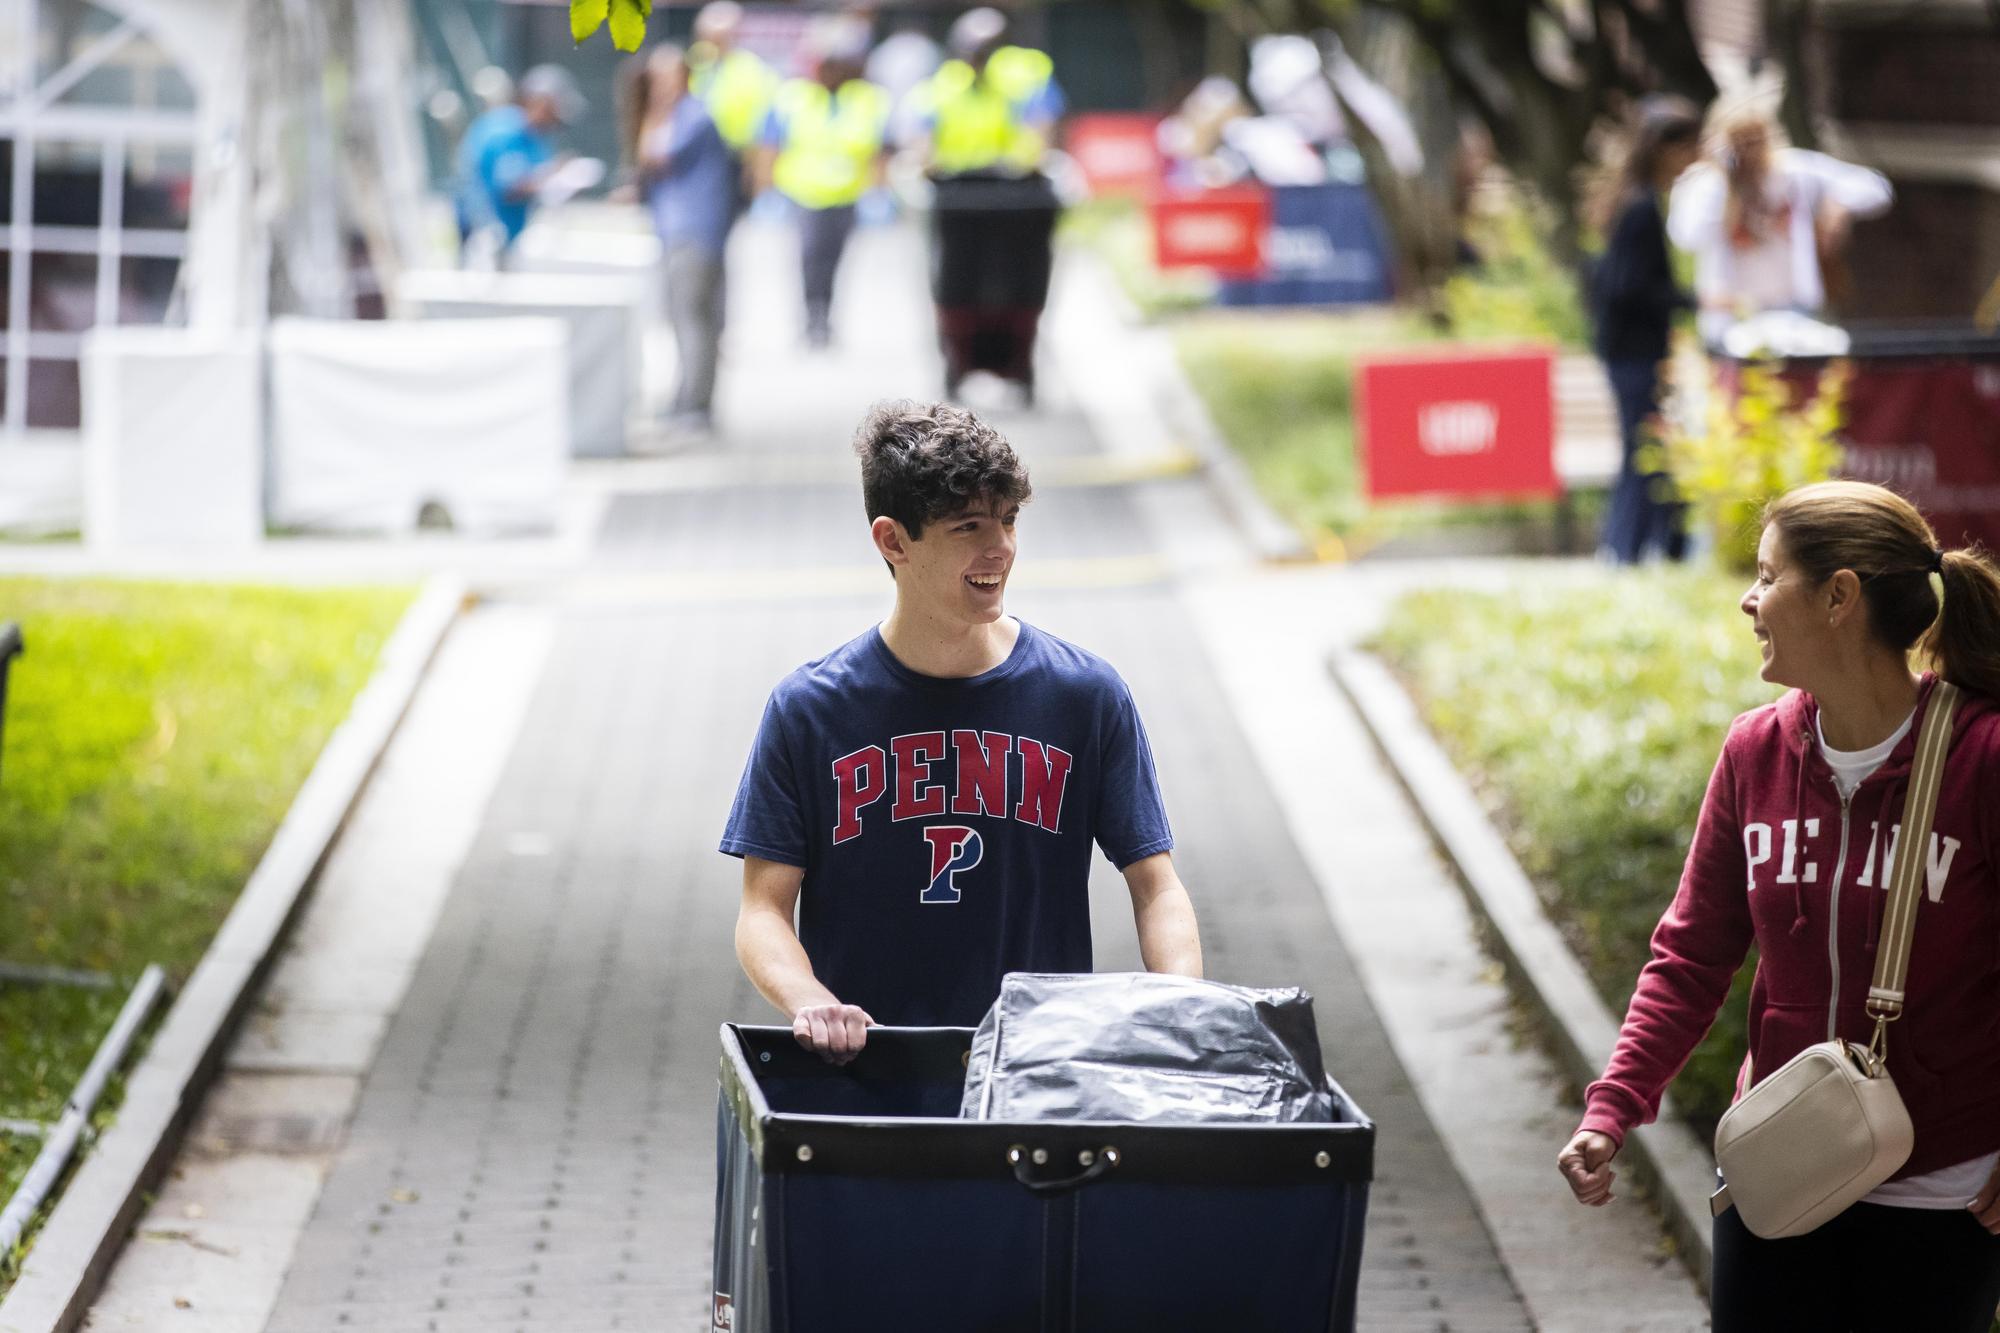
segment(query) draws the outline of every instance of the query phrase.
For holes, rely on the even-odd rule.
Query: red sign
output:
[[[1205,268],[1222,277],[1251,278],[1263,276],[1266,268],[1266,240],[1270,227],[1271,202],[1268,192],[1260,187],[1240,187],[1181,195],[1162,195],[1153,200],[1152,213],[1156,266],[1161,269]]]
[[[2000,360],[1880,360],[1857,358],[1845,405],[1843,475],[1893,488],[1918,505],[1947,549],[1975,540],[2000,550]]]
[[[1850,360],[1840,437],[1845,453],[1840,475],[1888,487],[1919,507],[1946,549],[1976,541],[2000,550],[2000,354],[1962,356],[1857,357]],[[1782,373],[1796,403],[1804,404],[1816,391],[1825,362],[1804,360],[1785,363]],[[1738,362],[1721,361],[1718,381],[1724,393],[1734,393],[1738,380]]]
[[[1357,365],[1357,421],[1368,494],[1374,498],[1413,496],[1472,498],[1555,496],[1560,490],[1553,462],[1552,353],[1544,349],[1495,354],[1445,355],[1371,362]]]
[[[1157,118],[1140,114],[1095,113],[1078,116],[1067,125],[1065,147],[1082,172],[1094,196],[1120,195],[1145,197],[1153,192],[1160,182],[1162,163],[1156,140]]]

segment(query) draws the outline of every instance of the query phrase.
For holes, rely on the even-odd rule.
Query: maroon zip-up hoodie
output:
[[[1679,889],[1655,933],[1609,1065],[1588,1090],[1581,1128],[1605,1133],[1621,1144],[1628,1129],[1655,1118],[1661,1095],[1709,1028],[1754,938],[1761,955],[1748,1006],[1749,1057],[1738,1080],[1738,1095],[1808,1046],[1835,1036],[1866,1043],[1874,1031],[1865,1004],[1915,744],[1936,679],[1926,674],[1910,732],[1844,804],[1817,743],[1815,701],[1798,691],[1735,719],[1709,784]],[[2000,709],[1984,697],[1961,693],[1927,857],[1902,1016],[1888,1030],[1888,1066],[1914,1122],[1915,1148],[1896,1178],[1921,1174],[2000,1149]]]

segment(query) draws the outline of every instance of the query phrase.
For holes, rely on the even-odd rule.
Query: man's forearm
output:
[[[813,1005],[838,1003],[838,999],[816,978],[809,959],[790,921],[771,911],[751,911],[739,916],[735,937],[736,950],[743,969],[760,993],[790,1019],[799,1009]]]
[[[1136,909],[1136,925],[1142,959],[1148,972],[1168,973],[1198,978],[1203,975],[1203,962],[1197,922],[1191,899],[1185,887],[1177,882],[1164,889]]]

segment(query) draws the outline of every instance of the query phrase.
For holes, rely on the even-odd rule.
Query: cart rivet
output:
[[[1120,1157],[1119,1151],[1114,1147],[1107,1146],[1103,1153],[1104,1158],[1108,1165],[1115,1166],[1119,1163]]]
[[[801,1144],[797,1149],[796,1153],[797,1159],[801,1162],[809,1162],[813,1159],[814,1153],[810,1145]]]
[[[1080,1165],[1087,1167],[1093,1164],[1095,1160],[1095,1154],[1090,1150],[1086,1149],[1079,1152],[1078,1157],[1078,1161]]]
[[[768,1063],[772,1058],[771,1052],[764,1051],[759,1054],[759,1062]]]
[[[1020,1145],[1011,1146],[1006,1154],[1009,1164],[1017,1164],[1023,1159],[1024,1151]]]
[[[1321,1168],[1328,1168],[1331,1164],[1331,1156],[1329,1152],[1322,1150],[1316,1154],[1314,1161],[1316,1165]]]
[[[1049,1162],[1049,1150],[1045,1148],[1037,1148],[1027,1156],[1038,1166],[1047,1166]]]

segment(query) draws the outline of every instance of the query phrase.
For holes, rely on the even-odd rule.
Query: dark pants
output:
[[[1657,410],[1659,384],[1657,362],[1616,360],[1603,362],[1617,406],[1622,446],[1622,466],[1612,495],[1603,535],[1603,546],[1619,563],[1638,563],[1654,550],[1675,561],[1685,558],[1684,506],[1663,497],[1668,485],[1663,473],[1643,471],[1636,460],[1645,423]]]
[[[823,209],[803,209],[800,216],[801,261],[808,333],[824,336],[830,330],[830,311],[836,273],[845,246],[854,226],[855,210],[852,205]]]
[[[1925,1210],[1860,1203],[1805,1236],[1767,1241],[1750,1234],[1734,1207],[1713,1221],[1713,1333],[1953,1333],[1987,1333],[2000,1299],[2000,1241],[1962,1209]]]

